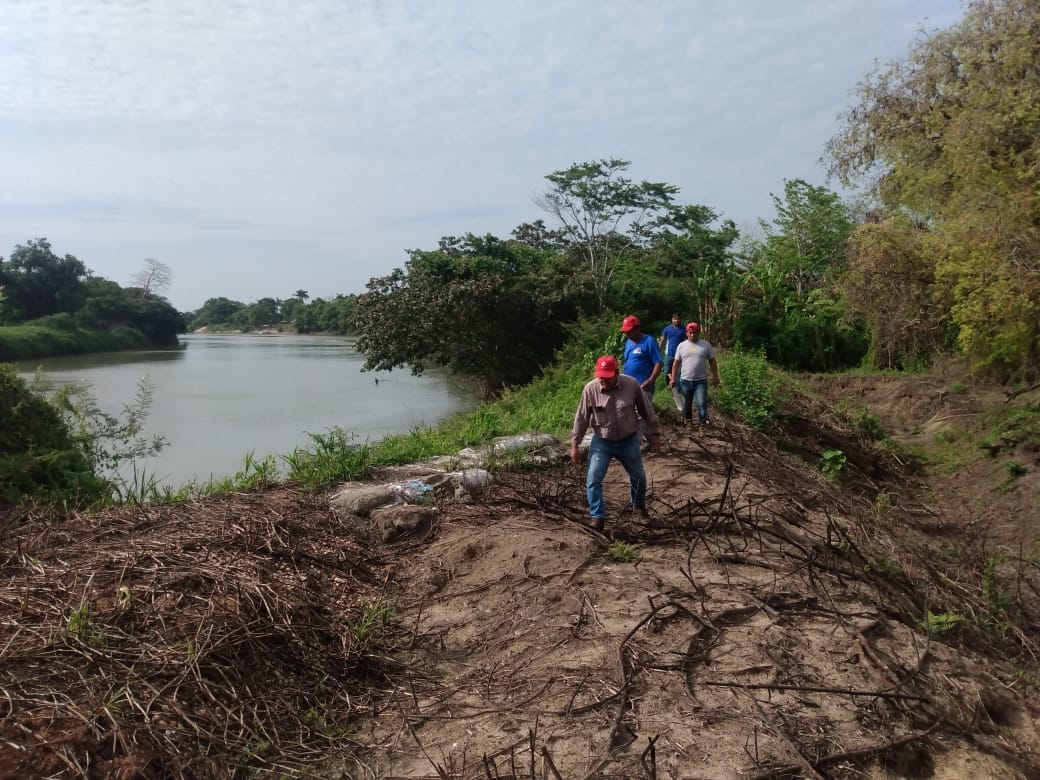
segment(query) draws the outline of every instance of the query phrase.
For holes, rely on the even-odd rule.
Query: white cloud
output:
[[[48,236],[58,251],[74,253],[98,274],[126,283],[145,257],[156,257],[174,268],[173,303],[189,309],[218,294],[247,301],[304,288],[321,295],[362,291],[365,281],[403,264],[406,248],[433,247],[440,236],[468,232],[506,234],[519,223],[541,217],[531,198],[544,188],[544,174],[578,161],[614,156],[632,160],[631,175],[679,185],[682,199],[712,206],[741,225],[772,216],[769,192],[780,192],[785,177],[824,183],[818,160],[856,83],[875,63],[904,55],[921,25],[944,28],[962,16],[957,0],[902,1],[804,0],[784,4],[757,0],[648,0],[644,3],[516,0],[421,3],[402,0],[230,0],[219,4],[190,0],[8,0],[0,12],[0,162],[8,184],[0,195],[0,252],[31,237]]]

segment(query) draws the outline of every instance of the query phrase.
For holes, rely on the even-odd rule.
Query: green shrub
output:
[[[781,383],[777,374],[768,364],[763,352],[746,352],[737,350],[719,361],[720,376],[723,385],[718,391],[715,400],[720,410],[742,421],[750,427],[760,430],[766,430],[772,426],[781,401]]]
[[[0,364],[0,503],[13,504],[26,500],[82,506],[99,499],[107,491],[107,484],[96,475],[83,441],[74,435],[59,411],[42,396],[32,391],[18,375],[12,365]]]
[[[918,621],[918,625],[923,629],[931,636],[940,636],[951,632],[958,628],[964,621],[964,617],[956,612],[950,611],[939,613],[935,613],[928,611],[924,619]]]
[[[844,478],[847,468],[847,459],[845,455],[841,450],[831,449],[822,453],[821,460],[821,469],[823,473],[829,481],[836,485],[840,485]]]
[[[309,448],[298,448],[284,458],[289,468],[288,481],[308,489],[322,489],[338,481],[362,479],[367,476],[373,465],[372,448],[368,443],[355,444],[356,434],[345,432],[342,428],[334,427],[324,434],[307,433],[313,446]]]
[[[605,554],[608,559],[614,562],[623,563],[634,563],[640,559],[642,545],[638,544],[621,541],[614,541],[608,548]]]

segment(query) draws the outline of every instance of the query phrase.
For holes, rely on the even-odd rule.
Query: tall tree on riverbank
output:
[[[597,299],[601,308],[607,304],[611,283],[621,264],[633,256],[639,248],[648,246],[650,238],[662,215],[666,213],[679,188],[664,183],[644,181],[637,183],[622,175],[630,165],[628,161],[610,158],[592,162],[576,163],[566,169],[553,172],[545,177],[553,186],[536,200],[537,204],[557,220],[575,252],[581,257],[591,277]]]
[[[354,319],[358,334],[357,348],[365,357],[365,370],[390,370],[407,366],[416,374],[438,366],[473,379],[484,396],[492,396],[507,385],[526,381],[537,375],[563,341],[562,323],[576,319],[579,299],[586,294],[584,286],[573,283],[572,272],[554,249],[539,249],[515,240],[503,240],[493,236],[444,237],[435,251],[411,250],[405,268],[369,281],[366,292],[357,298]]]
[[[47,238],[38,238],[16,246],[7,261],[0,260],[0,324],[15,324],[62,312],[74,312],[82,306],[85,298],[84,282],[89,272],[82,262],[70,254],[60,257],[54,253]]]
[[[875,274],[899,274],[908,260],[891,248],[901,246],[907,220],[921,226],[921,249],[914,254],[933,265],[935,282],[931,292],[953,325],[959,345],[982,368],[1004,379],[1027,379],[1040,373],[1040,178],[1040,14],[1035,0],[976,0],[959,24],[919,39],[907,58],[870,74],[858,89],[859,103],[845,114],[843,130],[827,146],[832,172],[844,182],[866,182],[888,212],[870,228],[872,239],[854,242],[860,252],[854,259],[865,281]]]

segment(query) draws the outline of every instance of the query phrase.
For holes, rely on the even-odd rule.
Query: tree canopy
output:
[[[57,256],[46,238],[39,238],[16,246],[7,261],[0,260],[0,323],[13,324],[63,312],[73,312],[81,307],[85,298],[84,281],[88,274],[86,266],[72,255]]]
[[[474,378],[485,395],[493,394],[506,385],[531,379],[551,357],[564,338],[560,323],[574,320],[585,288],[572,283],[571,269],[560,263],[558,254],[519,241],[472,235],[443,238],[435,251],[412,250],[405,268],[368,282],[367,292],[358,297],[354,317],[359,334],[357,346],[368,370],[388,370],[409,366],[415,374],[439,366]]]
[[[588,268],[596,294],[601,306],[606,303],[610,283],[619,266],[636,247],[645,245],[653,229],[671,205],[678,188],[661,182],[644,181],[637,183],[622,175],[630,165],[629,161],[612,158],[589,162],[572,164],[569,168],[551,173],[545,177],[553,186],[535,201],[559,222],[573,249],[582,257]]]
[[[951,28],[921,37],[904,59],[871,73],[858,87],[858,103],[844,115],[843,128],[827,145],[831,171],[845,183],[866,183],[883,207],[879,220],[863,227],[874,239],[856,241],[858,253],[853,259],[863,279],[879,274],[897,277],[907,267],[929,262],[931,273],[915,273],[918,281],[931,275],[935,281],[929,292],[953,328],[958,344],[982,368],[1010,380],[1037,376],[1040,367],[1040,157],[1040,17],[1035,0],[977,0],[971,3],[963,20]],[[908,244],[904,239],[907,221],[918,223],[921,234]],[[900,246],[913,246],[914,259],[900,255]]]

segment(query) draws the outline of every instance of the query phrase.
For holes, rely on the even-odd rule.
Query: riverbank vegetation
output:
[[[358,344],[371,368],[442,366],[476,375],[491,394],[548,363],[573,322],[604,312],[635,313],[656,329],[677,309],[717,344],[762,350],[776,364],[805,371],[832,371],[862,364],[875,369],[914,369],[952,352],[966,356],[976,372],[1001,382],[1026,383],[1040,376],[1040,122],[1040,22],[1034,3],[1021,0],[972,2],[960,24],[916,41],[907,58],[869,73],[825,154],[832,173],[847,185],[861,185],[863,199],[852,207],[825,188],[794,178],[774,200],[777,217],[756,236],[743,236],[709,206],[678,203],[676,186],[626,178],[627,160],[607,159],[577,164],[547,175],[548,188],[538,200],[549,219],[519,226],[508,239],[476,234],[442,239],[437,249],[412,251],[404,268],[371,282],[355,304]]]
[[[794,178],[774,200],[777,216],[755,236],[743,235],[709,206],[678,203],[678,188],[663,182],[630,180],[625,160],[607,159],[573,165],[547,175],[547,190],[536,200],[547,217],[517,227],[509,238],[472,234],[442,238],[434,250],[411,250],[405,267],[369,282],[363,295],[311,300],[307,290],[246,305],[224,298],[212,299],[188,317],[191,327],[248,329],[286,322],[300,331],[354,332],[369,370],[445,368],[472,378],[494,404],[436,434],[444,450],[527,428],[561,433],[592,356],[621,350],[623,339],[616,328],[623,313],[638,313],[652,333],[677,309],[720,347],[743,357],[723,362],[723,372],[761,363],[798,371],[917,369],[949,354],[963,355],[977,375],[1022,388],[1040,377],[1040,180],[1040,79],[1035,70],[1040,22],[1027,3],[1004,0],[972,4],[962,23],[916,42],[907,58],[869,74],[826,153],[836,176],[863,185],[863,201],[853,206],[826,188]],[[137,288],[92,277],[74,256],[59,258],[44,238],[19,247],[0,268],[4,289],[0,304],[8,334],[0,333],[0,356],[53,341],[60,350],[101,330],[113,338],[140,335],[150,343],[168,343],[186,323],[159,295],[170,275],[163,265],[150,260]],[[422,455],[434,446],[424,436],[395,438],[375,446],[316,431],[314,444],[344,462],[328,479],[356,476],[359,463],[389,462],[405,452]],[[727,383],[719,403],[741,388],[731,408],[751,423],[765,405],[747,406],[760,380],[754,371],[749,379]],[[238,482],[267,483],[282,471],[269,463],[248,461]],[[287,456],[289,480],[321,482],[294,472],[315,462],[300,452]],[[151,495],[155,486],[143,474],[128,495]]]
[[[489,397],[539,374],[563,344],[593,319],[637,313],[653,333],[677,310],[718,345],[762,351],[773,364],[804,371],[832,371],[855,367],[904,370],[926,367],[942,355],[964,355],[978,375],[1012,384],[1026,384],[1040,378],[1040,166],[1040,81],[1034,65],[1040,55],[1040,27],[1033,4],[1019,0],[973,2],[960,24],[916,41],[906,59],[880,67],[858,86],[858,99],[825,151],[830,172],[845,185],[861,187],[859,200],[849,204],[827,188],[792,178],[774,198],[776,216],[755,235],[743,234],[708,205],[680,203],[678,188],[664,182],[627,179],[628,161],[610,158],[581,163],[547,174],[547,188],[537,200],[545,217],[519,226],[507,237],[476,233],[441,238],[436,248],[411,250],[406,265],[368,283],[366,292],[342,304],[353,311],[340,332],[355,332],[369,369],[444,367],[473,377]]]
[[[185,332],[185,323],[179,312],[161,295],[169,281],[169,268],[156,260],[146,260],[142,271],[134,277],[135,286],[124,288],[115,282],[95,275],[77,258],[69,254],[59,257],[44,237],[16,246],[7,260],[0,258],[0,361],[14,361],[73,354],[150,347],[169,348],[178,345],[177,334]]]

